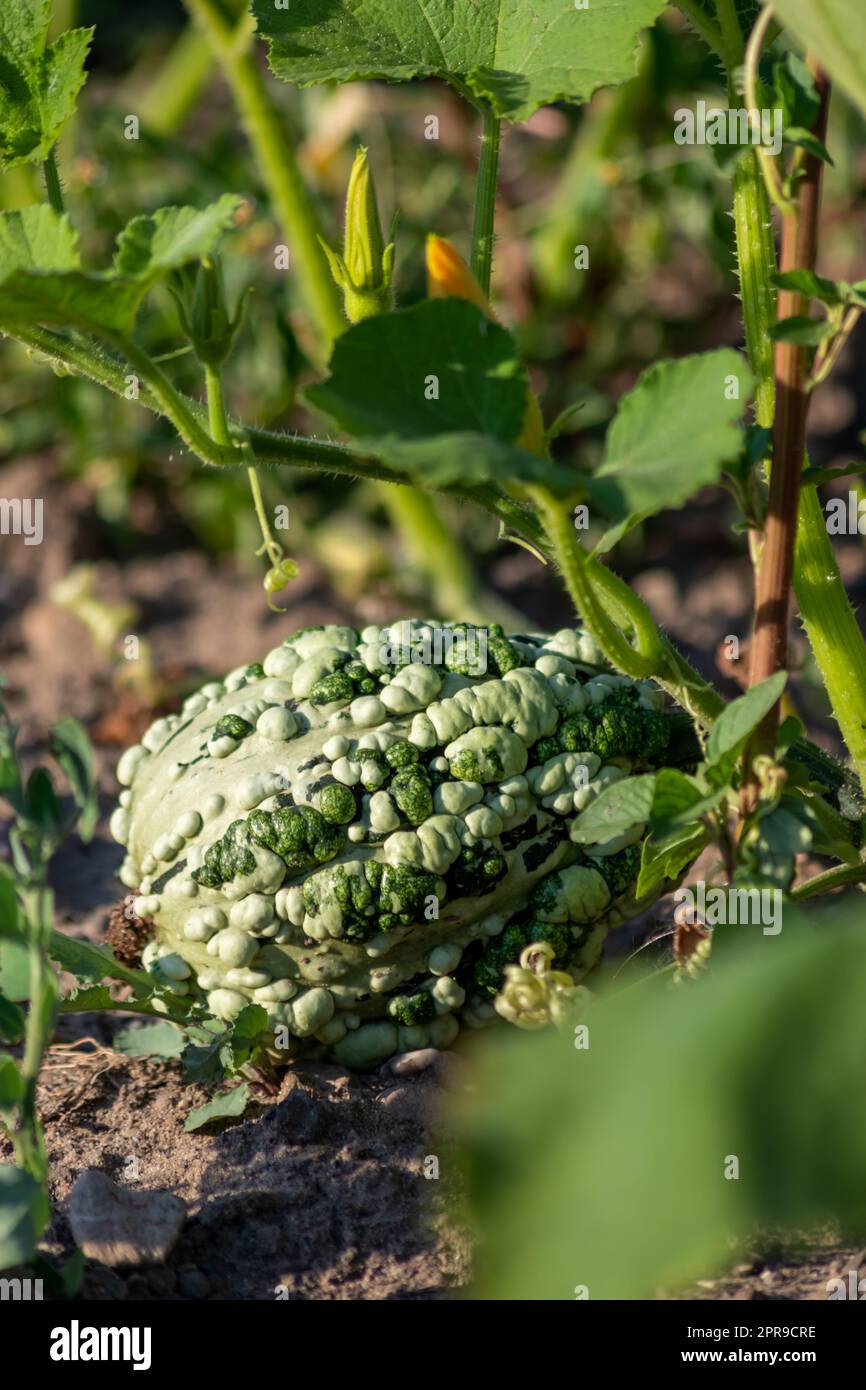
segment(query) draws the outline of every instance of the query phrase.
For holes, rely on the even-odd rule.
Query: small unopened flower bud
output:
[[[456,249],[445,239],[432,234],[427,237],[426,248],[426,263],[428,283],[428,293],[431,298],[454,297],[469,300],[491,319],[496,319],[491,306],[480,284],[467,263]]]
[[[198,360],[211,367],[218,367],[230,353],[233,342],[242,320],[243,298],[234,316],[229,313],[220,264],[216,258],[205,257],[198,264],[175,271],[169,280],[169,288],[175,299],[183,332],[191,342]]]
[[[385,244],[380,222],[375,187],[365,148],[359,148],[351,172],[347,193],[343,255],[338,253],[321,240],[334,279],[343,292],[345,313],[352,324],[391,309],[394,253],[394,242]]]

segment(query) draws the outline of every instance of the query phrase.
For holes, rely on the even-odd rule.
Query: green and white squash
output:
[[[139,916],[155,924],[143,963],[163,984],[182,995],[198,990],[214,1015],[229,1021],[250,1001],[264,1005],[272,1024],[290,1038],[290,1055],[313,1049],[356,1068],[373,1065],[399,1051],[452,1044],[460,1028],[489,1021],[504,969],[531,940],[548,939],[556,950],[555,964],[580,979],[597,963],[608,928],[633,914],[642,829],[586,851],[569,838],[576,817],[601,789],[635,769],[663,762],[671,724],[659,688],[608,672],[592,639],[580,629],[506,637],[499,628],[442,630],[408,619],[389,628],[331,626],[300,631],[255,663],[203,686],[177,713],[158,720],[121,759],[117,775],[124,789],[110,828],[127,852],[121,873]]]

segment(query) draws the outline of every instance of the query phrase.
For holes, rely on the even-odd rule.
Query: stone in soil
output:
[[[133,1191],[117,1185],[105,1173],[92,1169],[80,1174],[68,1196],[68,1219],[75,1239],[85,1256],[107,1266],[159,1264],[168,1257],[186,1220],[186,1205],[181,1199],[165,1191]]]

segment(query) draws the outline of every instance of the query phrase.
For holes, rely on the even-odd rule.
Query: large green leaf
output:
[[[812,929],[763,938],[741,933],[742,944],[698,983],[672,988],[645,984],[599,1000],[586,1017],[589,1046],[578,1050],[570,1033],[487,1040],[485,1061],[460,1115],[473,1222],[478,1231],[476,1297],[572,1300],[579,1285],[587,1287],[589,1299],[654,1297],[659,1287],[675,1288],[736,1260],[738,1244],[760,1227],[800,1228],[832,1218],[844,1223],[854,1239],[866,1232],[866,1111],[861,1094],[866,1047],[866,941],[860,921],[841,928],[837,918]]]
[[[569,471],[516,445],[524,425],[529,387],[513,336],[465,299],[449,298],[423,301],[411,308],[370,318],[352,327],[337,340],[327,381],[306,390],[311,403],[334,419],[341,429],[359,439],[360,448],[426,487],[494,480],[543,481],[555,488],[573,486],[575,476]]]
[[[489,321],[477,307],[463,299],[426,300],[408,309],[372,317],[356,325],[338,339],[331,362],[328,381],[307,389],[307,398],[348,432],[361,437],[394,435],[406,439],[422,439],[453,432],[480,433],[508,443],[514,441],[521,431],[527,400],[527,379],[519,360],[515,340],[507,330]]]
[[[232,221],[240,200],[230,194],[204,209],[165,207],[150,215],[135,218],[120,234],[113,268],[105,273],[82,270],[75,235],[67,219],[44,205],[0,214],[0,319],[9,322],[35,322],[56,328],[77,327],[94,332],[129,333],[141,303],[153,284],[172,270],[213,252]]]
[[[672,361],[659,362],[643,373],[633,390],[622,399],[607,435],[604,460],[590,482],[592,500],[616,524],[597,547],[605,552],[640,518],[666,509],[679,507],[700,488],[717,481],[725,463],[735,459],[742,445],[740,423],[751,388],[750,373],[742,356],[728,348]]]
[[[76,99],[85,79],[84,65],[93,32],[92,28],[66,31],[51,45],[47,41],[52,15],[52,0],[4,0],[0,12],[0,167],[10,168],[25,162],[44,160],[75,109]]]
[[[794,34],[856,106],[866,116],[866,8],[861,0],[773,0],[773,9],[785,27]]]
[[[259,32],[270,41],[270,64],[276,75],[299,86],[372,77],[395,81],[434,77],[449,80],[472,98],[489,102],[499,115],[515,121],[525,120],[540,106],[557,100],[584,103],[598,87],[624,82],[634,75],[638,34],[664,9],[663,0],[595,0],[579,9],[569,0],[422,0],[291,0],[291,4],[277,9],[272,0],[254,0]]]

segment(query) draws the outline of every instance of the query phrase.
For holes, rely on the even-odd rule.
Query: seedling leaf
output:
[[[218,1095],[208,1103],[192,1111],[188,1116],[184,1125],[185,1131],[194,1131],[215,1120],[238,1117],[243,1114],[250,1099],[249,1086],[243,1082],[232,1090]]]

